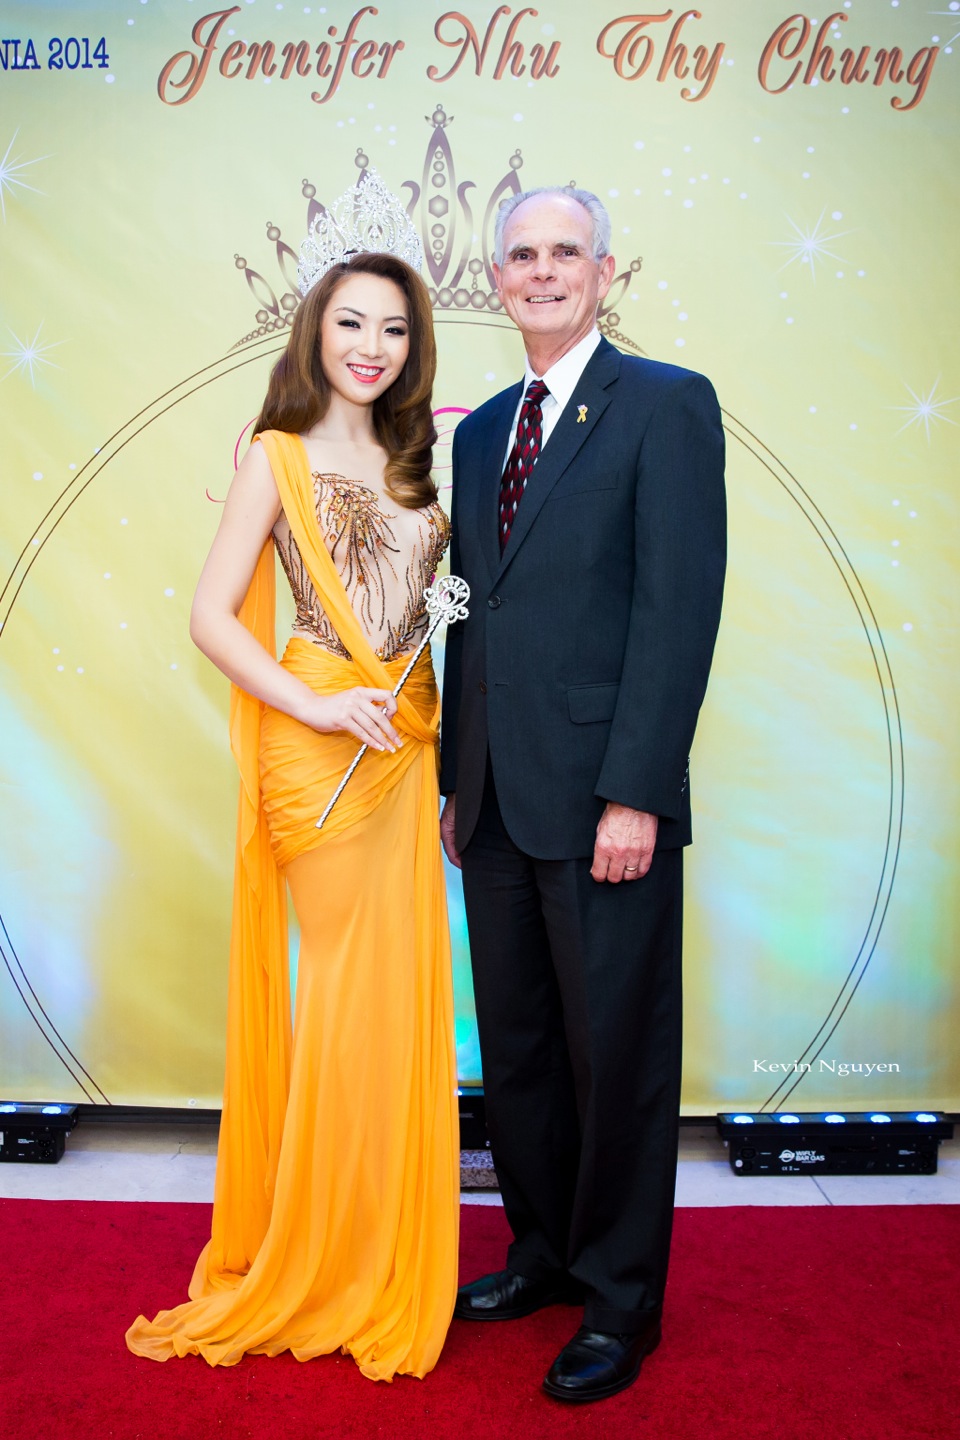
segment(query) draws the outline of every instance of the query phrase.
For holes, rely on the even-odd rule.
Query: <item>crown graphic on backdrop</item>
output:
[[[440,106],[426,119],[433,129],[426,150],[421,181],[405,180],[400,187],[410,193],[405,209],[421,235],[424,257],[424,277],[434,310],[463,320],[502,312],[492,269],[494,220],[500,204],[523,188],[517,175],[524,162],[519,148],[509,159],[507,171],[491,190],[485,206],[476,206],[477,183],[467,180],[457,183],[456,166],[446,129],[454,120]],[[243,273],[256,305],[254,328],[237,342],[234,349],[289,326],[302,297],[298,286],[298,254],[283,238],[279,227],[270,222],[266,226],[267,239],[274,244],[276,269],[272,283],[237,253],[234,266]],[[621,331],[617,308],[643,262],[639,256],[614,281],[598,312],[599,330],[612,342],[642,354],[641,346]],[[329,213],[317,196],[316,186],[304,179],[301,192],[307,203],[305,232],[310,232],[315,221]],[[371,161],[360,149],[354,159],[362,182]]]

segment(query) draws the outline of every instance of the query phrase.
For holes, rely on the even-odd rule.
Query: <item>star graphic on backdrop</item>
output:
[[[904,384],[915,404],[888,408],[908,413],[908,418],[896,433],[898,434],[915,425],[923,425],[929,444],[930,438],[931,422],[944,421],[955,426],[958,422],[943,412],[945,407],[958,401],[960,397],[955,397],[948,399],[936,399],[936,393],[942,377],[938,377],[927,395],[919,395],[909,386]]]
[[[11,158],[11,153],[20,128],[15,132],[0,163],[0,209],[4,222],[6,218],[5,195],[12,195],[16,186],[37,193],[42,193],[20,177],[20,172],[48,157],[42,156],[32,160],[22,160],[17,157]]]
[[[960,17],[960,5],[951,5],[950,9],[946,11],[934,11],[928,13],[934,16],[950,18],[955,21]],[[954,34],[954,35],[944,42],[941,42],[941,48],[952,45],[960,36],[960,30]]]
[[[829,258],[846,263],[827,246],[851,232],[840,232],[829,234],[820,232],[826,211],[822,211],[820,217],[812,229],[804,230],[793,221],[791,217],[786,217],[795,233],[793,239],[770,243],[780,247],[789,248],[792,252],[780,268],[784,269],[796,261],[809,266],[811,277],[816,281],[816,263]]]
[[[65,342],[57,342],[41,345],[39,339],[42,328],[42,321],[31,342],[21,341],[12,330],[8,333],[12,335],[16,347],[13,351],[3,352],[4,358],[11,358],[15,362],[0,379],[4,380],[17,370],[29,375],[31,386],[35,388],[36,376],[36,367],[44,365],[54,368],[58,368],[53,361],[46,358],[47,352]]]

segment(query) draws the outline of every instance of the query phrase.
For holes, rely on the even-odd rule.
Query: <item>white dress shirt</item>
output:
[[[505,468],[515,441],[520,414],[528,387],[533,380],[541,379],[550,392],[542,402],[542,428],[541,451],[546,444],[564,408],[572,398],[576,387],[590,358],[599,344],[601,337],[599,330],[595,327],[541,376],[536,376],[527,358],[521,396],[516,409],[501,471]]]

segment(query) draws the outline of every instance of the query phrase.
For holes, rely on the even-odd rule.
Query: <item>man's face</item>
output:
[[[509,217],[503,239],[503,264],[494,268],[498,292],[505,310],[529,342],[542,344],[561,354],[589,332],[595,322],[598,303],[608,293],[616,263],[611,255],[598,262],[593,257],[593,230],[591,217],[579,202],[563,194],[535,195],[518,206]]]

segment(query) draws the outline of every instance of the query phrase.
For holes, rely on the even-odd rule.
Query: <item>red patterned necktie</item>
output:
[[[499,540],[501,555],[507,544],[520,501],[540,451],[542,434],[542,402],[550,392],[542,380],[534,379],[528,387],[520,413],[515,439],[501,481],[499,504]]]

